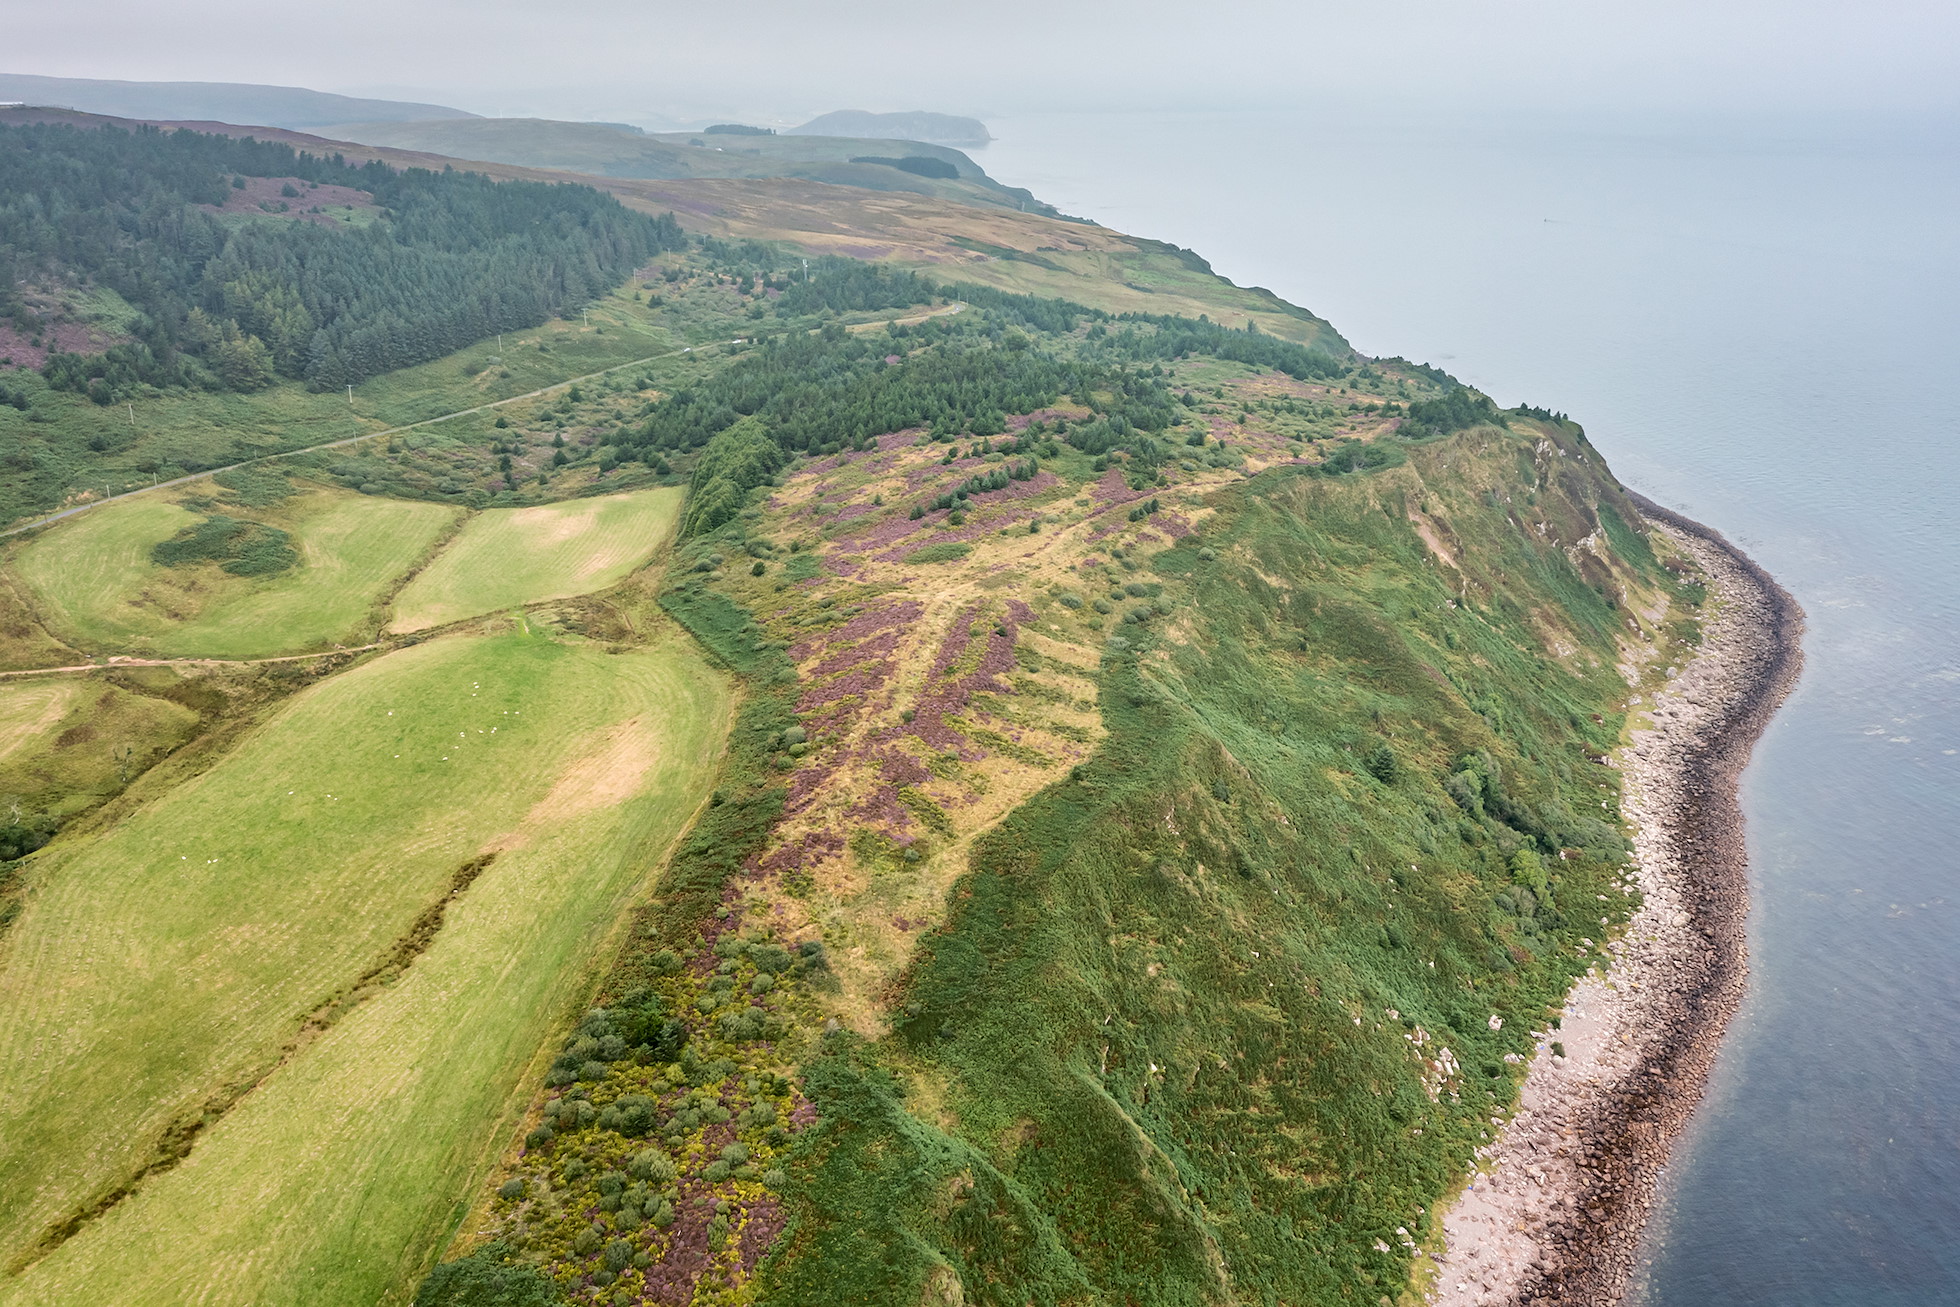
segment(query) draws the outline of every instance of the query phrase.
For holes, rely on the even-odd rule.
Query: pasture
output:
[[[98,680],[67,675],[0,681],[0,803],[0,827],[15,819],[12,809],[18,803],[22,819],[45,817],[59,821],[109,796],[198,730],[198,714],[176,702]]]
[[[656,488],[525,508],[487,510],[470,520],[452,543],[402,590],[395,603],[391,632],[412,632],[535,602],[589,593],[611,586],[649,559],[671,536],[684,493],[679,488]]]
[[[584,993],[597,947],[703,799],[726,726],[727,687],[679,637],[624,656],[526,634],[442,639],[373,660],[299,694],[222,761],[93,841],[40,860],[32,894],[0,957],[0,1260],[19,1266],[48,1229],[124,1185],[151,1160],[174,1123],[206,1121],[192,1151],[17,1275],[0,1278],[0,1304],[98,1303],[107,1284],[126,1302],[367,1304],[402,1298],[507,1140],[523,1070]],[[452,896],[459,869],[490,852],[496,859]],[[426,938],[430,912],[448,898],[437,932]]]
[[[327,648],[336,643],[359,643],[373,635],[370,613],[454,521],[458,509],[319,488],[296,496],[271,511],[238,510],[218,500],[206,511],[263,520],[290,532],[301,562],[285,571],[257,577],[229,575],[214,563],[169,568],[152,561],[151,548],[203,519],[175,499],[146,496],[107,505],[50,527],[18,552],[14,569],[52,630],[81,649],[158,656],[250,658]]]

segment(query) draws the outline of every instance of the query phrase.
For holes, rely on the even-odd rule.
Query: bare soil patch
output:
[[[222,205],[199,205],[206,212],[217,214],[244,214],[261,217],[282,217],[329,226],[344,225],[338,218],[322,210],[332,207],[344,207],[359,210],[378,210],[371,194],[354,188],[330,184],[314,184],[298,178],[244,177],[244,188],[232,188]],[[287,189],[294,191],[294,195],[284,194]]]

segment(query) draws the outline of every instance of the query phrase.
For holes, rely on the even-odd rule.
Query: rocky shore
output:
[[[1559,1028],[1542,1038],[1513,1118],[1480,1156],[1481,1172],[1444,1218],[1445,1246],[1428,1299],[1439,1307],[1604,1307],[1622,1300],[1661,1170],[1700,1096],[1725,1026],[1744,993],[1747,863],[1736,785],[1758,736],[1795,681],[1800,665],[1801,611],[1786,591],[1717,533],[1641,498],[1647,518],[1699,564],[1710,583],[1712,612],[1697,656],[1644,705],[1653,727],[1635,730],[1617,760],[1625,781],[1623,810],[1635,826],[1636,880],[1644,902],[1612,950],[1611,966],[1585,976],[1570,994]]]

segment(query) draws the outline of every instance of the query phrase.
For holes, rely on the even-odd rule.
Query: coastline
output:
[[[1602,1307],[1622,1301],[1662,1169],[1700,1098],[1729,1019],[1743,996],[1746,979],[1747,853],[1737,785],[1757,739],[1798,678],[1803,615],[1795,601],[1768,574],[1717,532],[1635,494],[1641,512],[1703,569],[1713,601],[1697,655],[1651,698],[1651,729],[1637,729],[1615,757],[1624,779],[1623,811],[1635,828],[1635,878],[1643,904],[1611,948],[1611,967],[1586,974],[1569,993],[1559,1029],[1542,1033],[1515,1113],[1478,1157],[1479,1171],[1443,1218],[1445,1243],[1427,1300],[1438,1307]],[[1568,1056],[1552,1055],[1556,1039]]]

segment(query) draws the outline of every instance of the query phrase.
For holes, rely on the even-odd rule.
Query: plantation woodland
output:
[[[679,247],[681,233],[671,218],[648,218],[589,188],[491,181],[477,174],[351,166],[340,156],[318,157],[282,144],[177,130],[28,125],[0,129],[0,316],[20,323],[25,311],[15,288],[38,281],[80,276],[114,291],[141,313],[128,327],[133,339],[95,355],[55,354],[45,366],[50,383],[107,404],[129,398],[144,386],[252,391],[282,376],[328,390],[446,355],[495,333],[529,328],[605,293],[656,252]],[[383,217],[358,226],[310,220],[309,196],[323,185],[359,190]],[[282,200],[242,221],[217,211],[246,178],[285,178]]]

